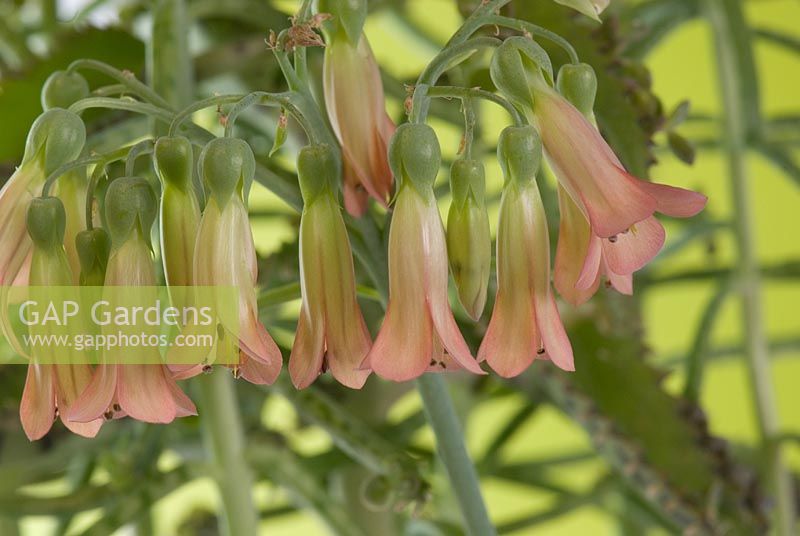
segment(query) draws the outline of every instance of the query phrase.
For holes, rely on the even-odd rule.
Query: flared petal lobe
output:
[[[432,191],[421,194],[412,185],[402,187],[397,197],[389,238],[389,262],[390,298],[383,324],[365,363],[380,376],[397,382],[416,378],[442,359],[441,352],[445,351],[455,364],[477,374],[484,373],[474,359],[455,322],[447,300],[447,277],[448,271],[444,231]]]

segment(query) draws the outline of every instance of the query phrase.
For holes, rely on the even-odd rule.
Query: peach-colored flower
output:
[[[89,422],[80,422],[70,419],[68,414],[73,404],[91,381],[92,371],[88,364],[79,362],[72,348],[57,348],[42,346],[33,348],[20,405],[20,418],[24,431],[30,440],[40,439],[50,430],[56,418],[60,417],[65,426],[74,433],[87,437],[95,437],[102,424],[102,419],[96,419]],[[42,236],[35,236],[31,259],[30,284],[36,287],[51,287],[68,286],[73,284],[71,269],[63,246],[65,222],[64,207],[57,199],[35,199],[35,210],[39,211],[38,218],[48,218],[36,228]],[[47,326],[35,326],[30,328],[47,331]]]
[[[338,203],[331,193],[324,193],[305,206],[300,225],[300,269],[303,300],[294,343],[289,363],[289,371],[296,387],[304,388],[314,381],[320,372],[328,368],[338,381],[351,388],[362,388],[370,371],[358,368],[371,347],[371,339],[357,301],[351,249]]]
[[[210,196],[202,216],[196,242],[194,261],[194,286],[217,286],[238,289],[239,319],[223,318],[216,319],[228,333],[238,333],[239,363],[236,372],[252,383],[271,384],[278,377],[282,364],[282,357],[279,349],[258,318],[258,309],[256,295],[257,259],[247,211],[239,194],[233,194],[224,207],[220,207],[216,197]]]
[[[387,162],[387,145],[395,129],[385,110],[384,93],[379,68],[366,37],[362,34],[357,44],[350,41],[345,32],[340,31],[329,38],[325,52],[324,69],[324,93],[329,119],[342,148],[344,163],[344,200],[347,211],[357,217],[365,212],[369,196],[386,206],[392,187],[392,174]]]
[[[486,360],[495,372],[504,377],[514,377],[527,369],[536,358],[549,359],[560,368],[571,371],[574,367],[572,347],[564,329],[550,284],[550,246],[545,212],[535,179],[535,175],[540,157],[531,155],[541,154],[541,145],[533,127],[509,127],[502,133],[498,148],[498,155],[506,176],[506,184],[502,194],[496,244],[497,292],[491,320],[478,353],[479,361]]]
[[[168,423],[179,417],[196,414],[196,408],[190,399],[180,390],[167,367],[159,364],[160,354],[156,346],[144,346],[128,350],[127,354],[134,351],[141,363],[110,363],[110,352],[122,352],[126,350],[102,349],[103,355],[90,384],[68,412],[69,419],[86,423],[102,417],[114,418],[126,415],[138,420],[155,423]],[[155,195],[145,180],[136,178],[119,178],[112,182],[106,194],[106,213],[113,241],[113,248],[107,265],[104,285],[109,293],[115,292],[115,287],[154,287],[157,282],[149,240],[149,231],[155,218],[156,208]],[[132,217],[116,218],[110,214],[119,203],[129,203],[136,207],[147,206],[140,213]],[[132,196],[143,196],[138,203]],[[122,232],[114,228],[121,224]]]
[[[627,173],[619,160],[594,126],[571,104],[542,81],[534,86],[534,112],[548,161],[560,183],[589,221],[594,235],[606,239],[615,237],[658,212],[677,217],[689,217],[699,212],[705,205],[707,199],[704,195],[688,190],[641,180]],[[631,273],[630,266],[616,273]]]
[[[396,200],[389,238],[389,263],[390,297],[384,321],[376,340],[365,362],[379,376],[396,381],[405,381],[419,376],[427,370],[439,371],[458,366],[477,374],[484,373],[473,357],[455,322],[448,300],[448,269],[446,243],[443,226],[432,189],[420,193],[412,183],[401,186]]]
[[[548,162],[559,181],[559,199],[561,223],[556,261],[555,285],[561,294],[573,304],[583,303],[596,291],[604,274],[611,286],[626,294],[632,293],[632,273],[640,269],[657,255],[665,242],[665,230],[653,214],[659,212],[675,217],[691,217],[703,209],[707,199],[704,195],[688,190],[641,180],[627,173],[622,164],[591,122],[568,101],[550,88],[541,80],[534,84],[534,113],[541,133]]]

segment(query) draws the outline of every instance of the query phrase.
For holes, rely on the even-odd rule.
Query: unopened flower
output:
[[[502,377],[512,377],[520,374],[537,358],[548,359],[564,370],[574,370],[572,347],[564,329],[550,284],[550,247],[546,216],[535,178],[541,161],[541,143],[535,129],[528,127],[507,127],[501,135],[498,145],[498,157],[505,175],[497,235],[497,293],[492,317],[478,354],[479,360],[485,360]]]
[[[183,137],[162,137],[157,140],[154,149],[154,163],[163,187],[161,196],[160,213],[161,249],[167,283],[171,286],[190,286],[193,281],[192,271],[197,234],[201,218],[199,203],[192,184],[193,162],[193,150],[190,141]]]
[[[55,191],[58,198],[63,202],[66,214],[66,223],[64,239],[64,246],[74,279],[75,284],[79,283],[80,263],[76,242],[76,237],[85,228],[85,210],[88,182],[84,168],[70,171],[59,177]]]
[[[554,0],[558,3],[567,6],[599,22],[601,21],[599,15],[607,8],[610,3],[610,0]]]
[[[75,350],[71,348],[56,348],[41,346],[33,348],[20,407],[20,416],[23,428],[28,438],[34,440],[41,438],[50,430],[55,419],[59,416],[67,428],[77,434],[87,437],[95,437],[102,424],[102,418],[86,422],[80,422],[70,419],[69,412],[74,403],[91,381],[93,370],[85,363],[80,363],[73,354]],[[49,287],[68,286],[73,284],[70,266],[63,245],[66,218],[64,208],[58,198],[34,198],[28,210],[27,227],[34,243],[33,247],[30,277],[30,285],[37,287]],[[45,352],[58,352],[60,356],[43,356]],[[48,328],[42,326],[34,326],[40,330]]]
[[[389,237],[389,303],[382,327],[364,365],[373,369],[379,376],[396,381],[405,381],[419,376],[427,370],[439,371],[458,366],[477,374],[484,373],[473,357],[454,319],[448,300],[448,271],[447,250],[443,226],[432,187],[440,165],[440,147],[432,128],[422,124],[405,124],[398,128],[390,147],[390,161],[399,185]]]
[[[324,64],[324,88],[325,102],[331,124],[342,147],[344,163],[344,200],[347,211],[354,216],[360,216],[366,209],[368,197],[372,197],[386,207],[392,187],[392,174],[387,161],[387,146],[395,128],[385,109],[384,93],[379,68],[366,38],[360,30],[354,35],[346,31],[343,24],[339,24],[334,31],[328,33]]]
[[[237,318],[226,317],[217,319],[222,329],[228,333],[227,339],[232,339],[231,334],[238,334],[239,362],[235,372],[254,384],[272,383],[280,372],[282,361],[280,350],[259,320],[256,291],[257,259],[245,201],[255,170],[255,158],[248,144],[240,139],[222,138],[208,142],[200,157],[201,174],[210,191],[198,231],[193,266],[193,278],[195,286],[216,286],[237,289],[239,309]]]
[[[102,417],[110,418],[126,415],[145,422],[168,423],[179,417],[196,414],[196,408],[190,399],[180,390],[167,367],[161,364],[158,346],[143,346],[128,350],[137,352],[137,361],[142,364],[109,362],[109,352],[123,353],[121,348],[103,349],[104,356],[94,372],[91,383],[69,411],[68,416],[73,420],[87,422]],[[143,287],[154,287],[157,283],[150,242],[150,231],[157,212],[155,194],[144,179],[133,177],[117,178],[109,185],[105,198],[106,220],[112,241],[112,251],[107,265],[104,283],[108,293],[115,293],[117,287]]]
[[[459,159],[454,162],[451,168],[451,190],[453,197],[447,220],[447,241],[449,262],[458,293],[459,300],[467,313],[474,321],[481,317],[486,301],[488,284],[491,268],[491,239],[488,216],[484,196],[485,187],[484,168],[480,161],[469,159]]]
[[[85,126],[77,115],[62,109],[54,108],[40,115],[34,123],[29,133],[22,163],[0,190],[0,285],[11,285],[20,273],[31,251],[32,244],[26,230],[26,210],[33,198],[39,196],[47,175],[62,165],[78,157],[82,150],[85,139]]]
[[[303,388],[312,383],[321,372],[328,369],[339,382],[351,388],[362,388],[370,372],[359,367],[371,346],[371,340],[357,300],[352,253],[340,207],[334,193],[338,171],[330,147],[322,145],[304,147],[298,158],[298,173],[304,204],[299,233],[302,304],[295,338],[289,363],[289,372],[296,387]]]

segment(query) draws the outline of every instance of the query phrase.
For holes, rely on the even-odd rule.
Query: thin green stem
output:
[[[42,197],[47,197],[55,181],[60,177],[69,171],[94,164],[103,160],[103,156],[89,156],[64,164],[52,172],[46,179],[43,185],[42,192]]]
[[[463,432],[443,379],[439,374],[428,373],[417,379],[417,385],[423,401],[426,415],[436,437],[437,451],[444,465],[450,480],[451,488],[457,499],[465,522],[467,533],[473,536],[491,536],[497,533],[489,518],[482,495],[477,473],[464,444]]]
[[[516,30],[530,35],[547,39],[562,48],[568,55],[571,63],[576,64],[580,63],[579,57],[574,47],[563,37],[547,29],[529,22],[513,18],[496,15],[490,15],[479,19],[482,25],[496,25]]]
[[[748,114],[757,113],[758,106],[753,64],[748,30],[739,0],[704,0],[706,15],[715,39],[718,71],[726,121],[725,137],[735,215],[734,225],[739,253],[738,277],[742,304],[747,363],[749,367],[763,457],[767,467],[768,482],[776,499],[776,533],[785,536],[795,534],[795,499],[791,474],[785,467],[781,449],[776,439],[780,433],[777,403],[772,381],[768,345],[765,330],[761,298],[761,277],[756,249],[756,241],[746,154],[748,147],[748,135],[754,128],[754,120]]]
[[[123,110],[146,115],[153,117],[161,121],[170,122],[174,115],[167,109],[148,103],[125,99],[102,97],[87,97],[76,102],[69,107],[69,111],[77,114],[92,108],[99,108]]]
[[[159,107],[169,109],[170,105],[167,101],[151,88],[137,79],[132,73],[121,71],[109,65],[99,61],[86,59],[81,59],[73,62],[67,67],[67,72],[73,72],[85,69],[94,70],[105,74],[111,78],[128,87],[132,93]]]
[[[206,442],[212,458],[214,478],[218,486],[223,505],[222,509],[224,520],[223,532],[229,536],[250,535],[257,534],[258,519],[252,498],[253,477],[245,457],[245,438],[232,377],[226,369],[217,369],[211,373],[202,375],[198,380],[201,393],[201,411]]]
[[[425,86],[434,86],[444,72],[456,66],[470,57],[474,52],[486,48],[495,48],[501,44],[501,40],[490,37],[478,37],[467,41],[448,46],[437,54],[426,67],[418,78],[412,100],[411,111],[408,118],[412,122],[424,122],[426,118],[429,99],[425,98],[425,93],[429,88]]]
[[[245,96],[236,103],[228,112],[226,123],[224,136],[229,137],[233,135],[233,128],[237,119],[239,114],[249,107],[256,104],[264,106],[269,106],[282,108],[291,114],[305,130],[307,136],[312,143],[318,143],[322,141],[320,138],[321,134],[318,128],[305,116],[296,103],[296,99],[299,95],[293,91],[282,93],[273,93],[258,91]]]
[[[508,100],[497,94],[478,88],[468,88],[453,86],[435,86],[426,88],[426,96],[433,98],[458,98],[462,100],[478,98],[492,102],[502,107],[510,115],[516,126],[521,126],[527,124],[527,120]]]
[[[481,18],[498,12],[502,7],[511,2],[511,0],[490,0],[486,2],[482,2],[480,6],[469,16],[448,42],[446,46],[454,45],[465,41],[471,37],[474,32],[483,25],[478,23]]]
[[[125,176],[129,177],[134,175],[136,161],[138,157],[145,155],[152,154],[154,148],[153,139],[146,139],[137,143],[131,147],[126,158],[125,169]]]
[[[124,147],[103,155],[102,159],[98,161],[93,171],[87,186],[85,208],[85,223],[87,230],[93,230],[93,207],[94,193],[101,176],[105,173],[107,166],[112,162],[123,159],[127,156],[130,147]]]
[[[110,84],[112,85],[103,86],[95,89],[91,92],[91,96],[101,97],[120,96],[130,92],[130,88],[128,86],[121,84]]]
[[[193,103],[180,110],[171,120],[169,128],[169,136],[175,136],[180,126],[196,112],[212,106],[218,106],[235,103],[247,96],[244,94],[232,94],[230,95],[216,95]]]

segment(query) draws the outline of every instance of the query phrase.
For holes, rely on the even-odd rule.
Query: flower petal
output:
[[[551,293],[546,299],[537,300],[535,306],[536,321],[539,329],[546,354],[553,363],[563,370],[570,371],[575,371],[572,347],[566,333],[554,298]]]
[[[165,367],[158,365],[119,365],[118,372],[117,396],[120,405],[125,412],[133,418],[141,421],[155,423],[171,423],[177,415],[178,409],[169,382],[175,383],[166,373]]]
[[[651,216],[631,228],[628,232],[617,235],[614,242],[606,239],[602,241],[603,255],[611,272],[622,275],[628,275],[642,268],[656,256],[663,246],[665,241],[665,230],[655,217]]]
[[[99,418],[86,423],[70,420],[69,415],[69,409],[88,386],[92,379],[92,371],[88,365],[78,364],[74,365],[54,365],[55,373],[55,383],[57,406],[63,423],[72,432],[85,437],[95,437],[103,423],[103,419]]]
[[[325,352],[325,326],[324,319],[320,317],[310,319],[306,311],[301,307],[294,342],[289,360],[288,368],[294,386],[298,389],[306,388],[317,379],[322,370]]]
[[[576,306],[582,304],[590,298],[596,289],[592,284],[597,280],[597,273],[599,269],[599,251],[593,252],[598,259],[589,258],[589,248],[593,241],[589,223],[578,207],[563,188],[559,185],[558,192],[560,215],[560,221],[554,271],[554,286],[565,300]],[[583,274],[594,270],[594,280],[584,289],[577,288],[578,282]]]
[[[103,416],[112,405],[116,391],[118,376],[118,365],[99,365],[93,372],[92,380],[80,396],[67,410],[66,415],[67,420],[79,422],[90,422]]]
[[[423,216],[422,243],[425,248],[424,259],[426,275],[425,280],[425,288],[428,304],[437,335],[441,341],[446,351],[459,365],[467,370],[476,374],[485,374],[473,357],[470,350],[457,325],[448,301],[448,276],[447,249],[443,227],[436,203],[426,207]]]
[[[528,289],[517,289],[512,292],[498,291],[489,325],[478,352],[478,360],[487,362],[492,369],[499,375],[507,378],[517,376],[526,370],[535,359],[540,346],[540,342],[536,327],[533,306]]]
[[[702,211],[707,202],[707,196],[694,191],[662,184],[642,181],[643,188],[653,196],[657,202],[656,211],[673,217],[686,218],[693,216]]]
[[[539,127],[547,159],[559,181],[585,212],[595,234],[601,237],[609,237],[628,229],[631,225],[652,215],[656,208],[656,200],[640,185],[644,182],[629,174],[620,166],[613,152],[594,126],[570,103],[554,91],[537,89],[535,103],[536,122]]]
[[[51,428],[55,418],[56,403],[53,376],[53,370],[51,365],[42,365],[35,363],[30,363],[28,367],[25,385],[20,405],[20,418],[24,432],[30,441],[37,440],[44,436]]]

